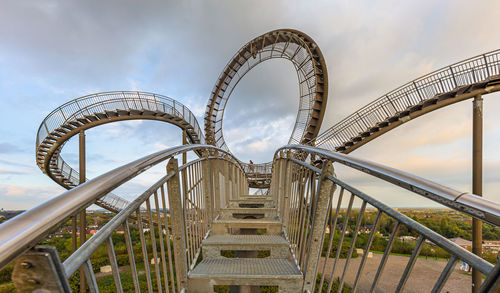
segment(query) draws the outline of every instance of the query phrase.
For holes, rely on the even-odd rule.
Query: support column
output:
[[[85,138],[85,133],[82,129],[79,134],[79,184],[85,183],[86,179],[86,161]],[[86,240],[86,211],[84,208],[80,213],[80,221],[79,226],[80,236],[80,240],[79,242],[80,246],[84,244]],[[80,269],[80,292],[86,292],[86,286],[85,275],[83,265]]]
[[[167,182],[169,206],[170,208],[172,225],[173,241],[174,252],[176,272],[179,282],[179,287],[180,291],[185,288],[187,288],[187,265],[186,260],[185,227],[180,186],[180,181],[178,169],[178,162],[176,158],[171,158],[167,165],[167,174],[175,174]]]
[[[473,151],[472,166],[473,170],[472,191],[474,195],[482,196],[482,152],[483,138],[482,140],[483,132],[483,100],[481,95],[474,96],[473,105]],[[472,218],[472,252],[480,257],[482,256],[482,223],[479,219]],[[478,292],[482,282],[481,272],[479,270],[472,268],[472,293]]]
[[[320,177],[316,194],[316,203],[313,212],[314,214],[310,237],[311,241],[307,253],[307,257],[304,269],[304,286],[302,291],[308,291],[312,292],[315,284],[318,264],[321,254],[327,221],[329,217],[328,212],[330,204],[330,197],[335,187],[331,181],[324,178],[329,175],[333,175],[333,167],[331,161],[325,161]]]
[[[210,162],[208,158],[209,158],[208,152],[207,150],[204,154],[205,159],[202,163],[203,173],[203,182],[204,189],[205,203],[208,215],[208,229],[211,229],[212,225],[213,217],[213,205],[214,207],[213,198],[213,193],[212,178],[210,175]]]
[[[188,189],[187,184],[187,169],[184,169],[182,172],[182,190],[181,195],[184,191],[183,197],[187,197],[187,193]],[[182,141],[183,145],[186,145],[187,143],[187,135],[185,130],[183,130],[182,134]],[[185,151],[182,155],[182,165],[186,164],[187,162],[187,154]]]
[[[232,184],[231,188],[232,194],[231,192],[232,199],[236,199],[238,197],[237,192],[237,172],[236,161],[235,161],[231,164],[232,168]]]
[[[213,191],[214,191],[215,207],[215,211],[213,214],[214,217],[217,217],[219,215],[221,206],[219,205],[221,204],[220,200],[221,196],[220,179],[219,169],[220,165],[219,155],[217,151],[214,153],[215,158],[212,163],[212,167],[214,178],[214,186],[215,184]]]
[[[227,154],[225,157],[226,161],[223,161],[224,165],[223,170],[225,181],[225,188],[224,186],[225,191],[225,195],[224,199],[225,201],[223,207],[224,208],[226,208],[230,198],[229,192],[230,180],[230,168],[229,157]]]
[[[288,234],[287,227],[288,229],[289,220],[289,216],[290,208],[289,210],[290,202],[291,188],[293,175],[292,172],[292,166],[293,162],[288,159],[286,159],[285,168],[285,175],[283,184],[284,186],[284,192],[282,208],[283,212],[283,217],[282,221],[283,231]],[[291,152],[289,151],[284,159],[287,158],[291,158],[292,156]]]

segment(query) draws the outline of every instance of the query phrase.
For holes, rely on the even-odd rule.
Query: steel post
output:
[[[473,143],[472,174],[473,178],[472,187],[473,194],[480,196],[482,196],[482,152],[483,138],[482,140],[483,132],[483,100],[481,95],[474,96],[473,105]],[[472,220],[472,252],[480,257],[482,256],[482,222],[474,217]],[[482,277],[479,270],[472,268],[472,293],[478,292],[482,282]]]
[[[184,232],[185,227],[182,203],[181,191],[178,168],[178,163],[177,159],[173,158],[169,160],[167,167],[167,174],[174,174],[167,182],[169,206],[171,215],[171,222],[173,237],[174,255],[177,277],[179,281],[178,285],[180,290],[187,288],[187,272],[185,230]]]
[[[227,161],[223,161],[224,165],[223,170],[225,180],[224,195],[225,193],[224,200],[225,200],[223,208],[224,206],[225,208],[228,203],[230,198],[229,195],[230,177],[230,168],[229,157],[226,155],[225,157]]]
[[[82,129],[79,134],[79,183],[81,184],[86,181],[86,162],[85,137],[85,133]],[[84,244],[86,240],[86,211],[84,208],[80,213],[80,221],[79,226],[80,236],[80,240],[79,242],[80,246]],[[86,292],[86,288],[85,273],[83,266],[80,269],[80,292]]]
[[[290,200],[292,181],[292,166],[293,162],[288,159],[292,157],[292,156],[291,152],[288,152],[286,156],[288,158],[286,161],[285,166],[285,171],[284,182],[282,183],[284,187],[284,192],[282,208],[283,212],[282,224],[284,233],[287,233],[287,230],[289,222],[289,214],[290,210],[289,208],[290,204]]]
[[[214,179],[214,190],[213,188],[214,194],[213,194],[215,201],[215,211],[213,214],[214,217],[217,217],[219,214],[221,206],[220,207],[221,202],[220,179],[219,169],[220,165],[219,156],[218,152],[215,152],[215,158],[211,165],[212,167]]]
[[[213,218],[213,195],[212,178],[210,175],[210,162],[208,158],[208,152],[205,152],[204,155],[205,160],[202,163],[203,180],[203,184],[205,200],[206,210],[207,208],[208,220],[209,220],[207,224],[208,225],[208,229],[211,229]]]
[[[304,268],[304,286],[302,291],[306,291],[313,292],[317,274],[317,269],[322,250],[323,243],[325,232],[326,224],[329,218],[328,211],[331,204],[330,200],[330,196],[332,193],[332,189],[335,188],[332,181],[326,179],[326,176],[334,176],[332,161],[326,161],[321,172],[316,195],[317,199],[311,231],[310,239],[311,239],[309,247],[307,249],[307,256]]]

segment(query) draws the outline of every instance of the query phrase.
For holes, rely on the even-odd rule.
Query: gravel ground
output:
[[[404,292],[430,292],[445,266],[448,261],[442,260],[419,258],[418,259],[406,284]],[[410,257],[403,256],[391,255],[388,260],[375,292],[394,292],[396,288]],[[471,292],[471,277],[459,270],[459,262],[450,276],[445,286],[441,292],[459,293],[462,292]],[[358,292],[368,292],[377,270],[382,256],[381,254],[373,254],[373,258],[368,258],[358,287]],[[357,271],[362,258],[361,256],[351,260],[345,282],[350,285],[354,283]],[[334,277],[340,277],[344,268],[345,259],[340,259],[336,266]],[[329,259],[325,270],[328,277],[333,267],[334,259]],[[324,258],[322,258],[319,265],[319,271],[323,269]]]

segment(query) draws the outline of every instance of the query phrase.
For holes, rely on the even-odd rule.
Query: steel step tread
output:
[[[285,278],[294,279],[302,278],[302,274],[294,263],[287,259],[266,259],[244,258],[234,259],[203,259],[189,274],[189,278],[230,278],[234,277],[243,278],[262,278],[264,279],[277,277],[281,279]]]
[[[259,203],[266,202],[271,202],[274,200],[271,198],[255,198],[251,197],[253,198],[247,198],[233,199],[229,199],[230,202],[244,203],[259,202]]]
[[[224,208],[221,208],[221,210],[234,213],[259,213],[272,212],[276,212],[277,210],[276,208],[268,207],[270,208],[264,207],[253,208],[241,207],[228,207]]]
[[[281,224],[281,222],[278,218],[274,219],[269,219],[266,218],[262,219],[219,219],[213,220],[214,224],[238,224],[243,223],[262,224]]]
[[[288,241],[283,237],[279,235],[212,235],[202,241],[203,245],[232,245],[236,244],[247,245],[288,245]]]

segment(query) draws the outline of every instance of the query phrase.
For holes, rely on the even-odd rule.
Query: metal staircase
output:
[[[203,259],[188,275],[188,292],[211,292],[210,288],[215,285],[252,286],[277,286],[281,292],[301,292],[299,288],[303,278],[302,274],[293,261],[290,254],[288,241],[276,231],[281,231],[281,224],[278,218],[278,211],[275,206],[264,208],[233,207],[221,209],[219,219],[215,221],[214,226],[219,221],[224,222],[226,231],[215,229],[222,234],[209,235],[202,243],[203,251]],[[256,205],[260,204],[272,206],[273,198],[264,196],[256,197],[246,196],[236,202],[240,205]],[[229,251],[234,252],[235,258],[227,258],[223,256],[223,251]],[[257,258],[259,250],[270,255],[266,258]],[[270,227],[271,220],[274,228],[264,229]],[[261,219],[256,219],[259,215],[263,215]]]

